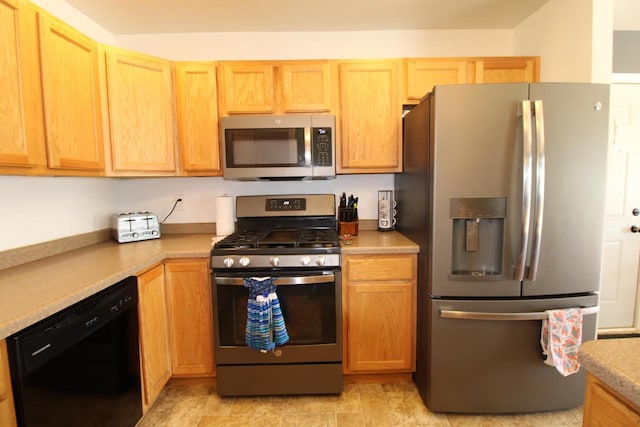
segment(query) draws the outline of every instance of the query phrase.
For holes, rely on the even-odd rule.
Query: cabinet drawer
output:
[[[368,255],[360,257],[346,257],[347,281],[409,281],[415,279],[415,255],[389,255],[375,256]]]

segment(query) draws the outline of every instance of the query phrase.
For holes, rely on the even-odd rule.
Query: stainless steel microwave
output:
[[[223,155],[223,178],[234,180],[286,180],[331,179],[336,177],[335,154],[335,115],[292,115],[288,116],[247,115],[221,118],[221,131]]]

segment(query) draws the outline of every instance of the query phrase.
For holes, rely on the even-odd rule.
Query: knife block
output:
[[[339,224],[339,234],[342,235],[349,234],[353,236],[357,236],[358,235],[358,231],[359,221],[344,222],[340,221]]]

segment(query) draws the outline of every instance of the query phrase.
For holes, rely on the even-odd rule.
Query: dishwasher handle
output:
[[[440,317],[443,318],[469,320],[505,321],[519,321],[542,320],[547,319],[548,315],[545,311],[537,312],[504,313],[488,312],[473,312],[449,310],[440,310]],[[592,307],[582,308],[583,315],[595,314],[599,311],[599,307],[597,305]]]

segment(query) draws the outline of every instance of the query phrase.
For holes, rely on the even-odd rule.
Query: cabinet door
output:
[[[583,422],[583,427],[635,426],[640,425],[640,409],[623,397],[609,387],[588,371],[587,378],[584,407]]]
[[[330,69],[328,61],[304,61],[295,63],[284,63],[282,66],[282,93],[283,111],[288,113],[297,112],[327,112],[331,110],[331,88]]]
[[[406,98],[408,102],[419,102],[429,91],[430,93],[435,85],[473,83],[473,75],[469,76],[469,61],[466,59],[444,58],[434,58],[432,59],[409,59],[406,61],[407,81],[407,94]]]
[[[209,376],[214,374],[211,285],[208,258],[197,259],[172,260],[165,263],[168,305],[169,310],[172,364],[173,375],[188,375]]]
[[[143,394],[143,407],[145,411],[151,406],[171,376],[171,364],[165,286],[164,267],[160,265],[138,276],[139,309],[139,327],[141,370]]]
[[[176,99],[178,126],[179,149],[181,162],[181,172],[185,175],[204,175],[213,176],[222,174],[218,133],[218,120],[216,74],[216,67],[214,63],[177,63],[176,68]]]
[[[0,0],[0,48],[4,52],[0,57],[0,116],[0,166],[15,167],[30,167],[46,164],[45,156],[41,102],[39,88],[39,71],[37,51],[36,13],[20,0]]]
[[[522,58],[516,57],[511,58],[485,58],[475,61],[475,83],[499,83],[522,82],[539,82],[538,57],[526,57]]]
[[[112,171],[117,172],[147,172],[160,175],[175,175],[176,170],[175,153],[176,149],[174,99],[171,63],[168,61],[113,49],[106,51],[107,85],[109,104]]]
[[[226,63],[222,65],[223,95],[223,114],[258,113],[274,113],[274,68],[273,64],[249,63],[240,62],[238,63]]]
[[[346,277],[343,297],[345,301],[344,332],[346,345],[344,358],[346,372],[410,372],[415,370],[416,277],[415,255],[372,255],[370,256],[349,256],[344,258],[343,273]]]
[[[7,427],[16,427],[16,421],[13,397],[11,386],[9,370],[7,349],[5,340],[0,340],[0,426]]]
[[[97,174],[104,171],[104,152],[99,77],[97,43],[69,26],[43,14],[39,14],[40,49],[42,88],[46,140],[49,168],[58,169],[76,169],[93,171]]]
[[[338,173],[391,173],[401,171],[402,165],[401,148],[402,144],[401,125],[401,102],[399,98],[400,64],[396,59],[387,61],[373,62],[341,63],[339,68],[340,129]]]

